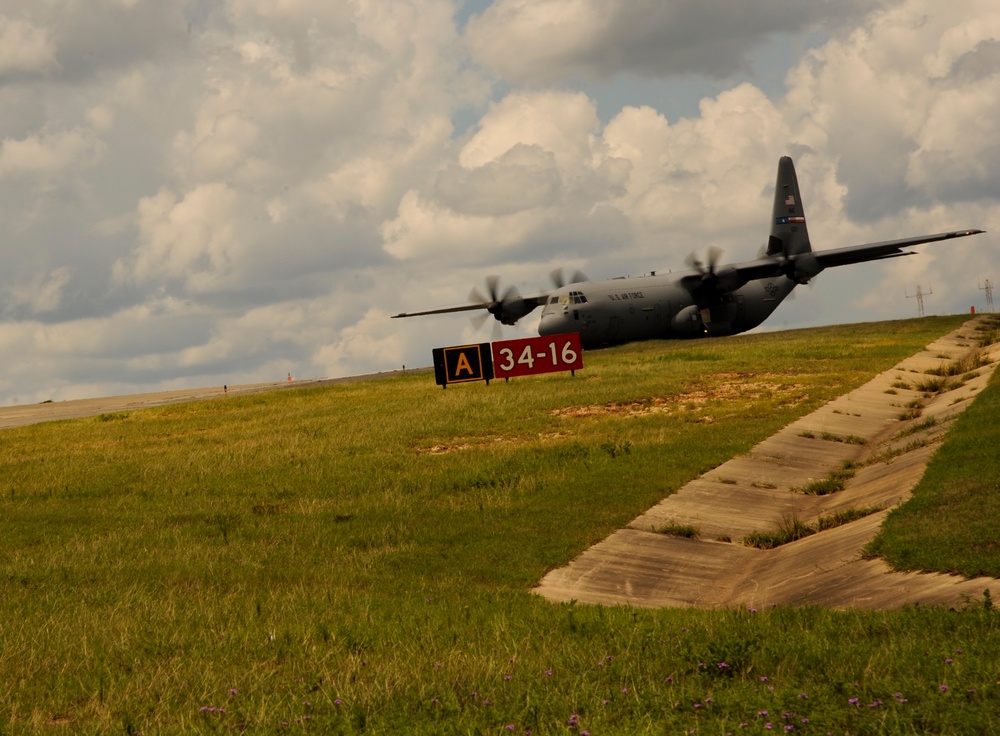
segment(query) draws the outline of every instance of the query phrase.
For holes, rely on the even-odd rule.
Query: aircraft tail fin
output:
[[[801,198],[793,161],[790,157],[784,156],[779,161],[772,216],[772,225],[766,253],[770,256],[789,256],[812,252]]]

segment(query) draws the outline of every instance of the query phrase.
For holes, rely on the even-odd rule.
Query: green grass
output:
[[[685,538],[697,538],[699,535],[699,531],[694,525],[672,524],[668,524],[655,529],[656,532],[664,535]]]
[[[868,548],[868,555],[883,556],[898,570],[930,570],[974,577],[980,575],[1000,577],[1000,436],[997,429],[997,417],[1000,411],[1000,374],[995,373],[988,388],[968,407],[950,430],[947,441],[932,459],[911,500],[890,513],[882,530]],[[933,420],[926,420],[920,428],[936,425]]]
[[[756,611],[643,610],[551,604],[527,592],[540,578],[695,477],[950,331],[966,318],[952,317],[785,332],[687,343],[647,343],[587,354],[583,372],[439,390],[427,375],[220,399],[0,432],[0,733],[318,732],[323,733],[665,733],[784,729],[807,733],[986,732],[998,726],[996,652],[1000,645],[997,613],[980,600],[961,611],[916,608],[893,612],[837,612],[811,608]]]

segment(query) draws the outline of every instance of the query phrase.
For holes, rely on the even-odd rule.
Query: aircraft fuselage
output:
[[[586,282],[563,287],[551,293],[542,308],[539,334],[544,335],[578,332],[584,348],[590,349],[638,340],[689,338],[737,334],[752,329],[767,319],[796,285],[791,279],[781,276],[751,281],[718,299],[699,305],[693,301],[690,290],[681,285],[680,280],[685,274],[664,274]]]

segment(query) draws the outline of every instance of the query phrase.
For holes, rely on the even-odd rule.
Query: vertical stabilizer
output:
[[[806,225],[806,221],[793,161],[790,157],[784,156],[779,161],[772,217],[772,226],[766,254],[772,256],[781,255],[788,256],[811,252],[811,246]]]

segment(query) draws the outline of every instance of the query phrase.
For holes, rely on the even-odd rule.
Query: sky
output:
[[[766,330],[916,317],[918,286],[928,315],[986,310],[985,280],[1000,281],[1000,5],[994,0],[755,0],[464,0],[0,0],[0,356],[0,405],[301,378],[334,377],[429,365],[433,347],[492,340],[494,331],[463,314],[390,320],[395,313],[463,303],[493,273],[525,293],[550,288],[549,273],[558,267],[600,278],[682,269],[687,255],[721,247],[726,262],[752,259],[767,238],[778,157],[790,154],[795,161],[814,250],[958,229],[981,228],[988,234],[919,247],[918,256],[828,270],[777,309]],[[502,332],[505,339],[535,334],[537,312]]]

